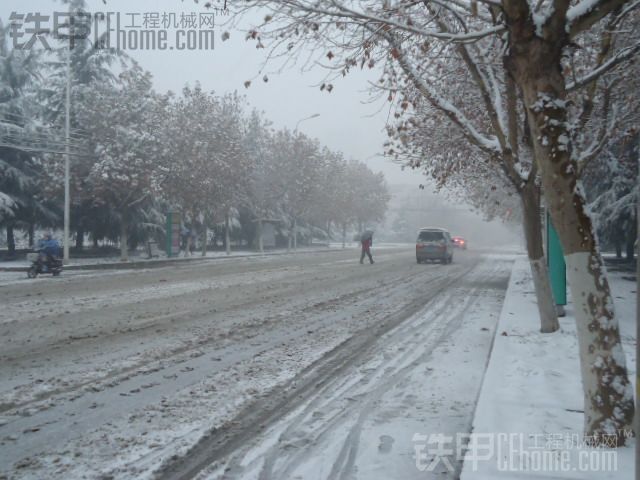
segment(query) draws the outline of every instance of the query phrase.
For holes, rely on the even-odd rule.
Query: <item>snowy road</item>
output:
[[[209,478],[353,478],[356,471],[369,478],[428,478],[416,468],[411,439],[418,425],[421,433],[467,431],[513,258],[458,252],[454,265],[417,265],[411,247],[379,250],[376,265],[358,265],[356,250],[258,258],[239,258],[145,270],[67,273],[63,278],[27,281],[19,274],[0,283],[0,477],[19,478]],[[371,450],[384,453],[406,451],[400,463],[368,456]],[[385,432],[385,417],[396,429],[402,416],[405,427],[393,435]],[[385,465],[399,476],[380,474]]]

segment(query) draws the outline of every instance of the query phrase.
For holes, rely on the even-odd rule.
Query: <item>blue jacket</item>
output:
[[[48,240],[41,240],[39,243],[38,248],[43,252],[48,255],[55,257],[59,256],[60,252],[60,246],[57,240],[53,239]]]

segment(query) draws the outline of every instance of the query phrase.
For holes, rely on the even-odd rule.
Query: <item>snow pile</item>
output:
[[[482,388],[473,423],[473,435],[465,458],[461,480],[474,480],[504,478],[632,478],[633,466],[633,440],[625,447],[614,449],[585,448],[583,436],[583,399],[575,324],[571,303],[567,307],[567,316],[561,320],[561,330],[553,334],[540,334],[535,296],[528,266],[523,259],[515,263],[497,330],[494,347]],[[635,378],[634,295],[636,284],[614,273],[609,275],[631,379]]]

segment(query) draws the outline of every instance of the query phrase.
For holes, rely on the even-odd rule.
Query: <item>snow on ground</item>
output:
[[[275,260],[275,257],[286,255],[306,255],[312,253],[321,253],[328,250],[326,246],[300,247],[296,251],[276,250],[268,250],[263,253],[251,251],[233,251],[228,255],[224,252],[208,252],[204,258],[198,253],[187,257],[181,256],[168,259],[164,257],[150,259],[140,256],[132,256],[128,262],[123,262],[117,257],[77,258],[71,258],[69,265],[74,266],[82,266],[83,270],[64,270],[62,277],[68,277],[81,276],[88,279],[93,276],[117,275],[121,274],[120,265],[125,269],[130,265],[136,265],[136,270],[144,270],[149,263],[149,268],[156,268],[161,265],[153,265],[157,263],[166,266],[168,261],[170,266],[175,265],[178,269],[182,264],[190,266],[205,263],[209,260],[214,260],[222,262],[250,262],[257,258],[263,261]],[[26,274],[26,270],[30,264],[25,260],[0,261],[0,287],[18,282],[27,284],[28,282],[47,281],[51,275],[41,275],[36,279],[29,279]],[[3,268],[14,268],[26,269],[23,271],[3,271]],[[100,267],[106,264],[116,266],[116,268],[106,270]],[[348,245],[346,249],[353,249],[354,245]],[[384,249],[394,248],[387,244]]]
[[[186,264],[176,267],[38,280],[32,283],[33,292],[11,283],[0,289],[4,312],[0,312],[0,371],[2,375],[0,430],[0,478],[146,478],[210,434],[228,436],[268,431],[266,438],[278,441],[264,453],[286,452],[271,478],[285,478],[276,473],[299,464],[292,456],[299,444],[281,443],[274,432],[282,427],[313,439],[358,437],[361,441],[344,443],[332,459],[345,475],[355,464],[369,479],[376,470],[380,478],[389,478],[385,465],[394,465],[416,479],[425,475],[415,464],[413,435],[438,429],[468,429],[486,357],[513,258],[461,253],[453,265],[416,265],[412,248],[382,251],[376,265],[359,265],[355,251]],[[304,394],[304,403],[283,413],[296,420],[292,423],[268,422],[262,426],[248,423],[240,413],[258,402],[273,406],[282,397],[296,399]],[[302,472],[309,472],[317,451],[301,448]],[[227,451],[226,462],[260,453],[256,449]],[[331,367],[337,353],[350,359],[341,375]],[[428,303],[423,315],[406,314]],[[298,384],[302,371],[309,377],[305,388]],[[326,367],[325,376],[319,376],[317,363]]]
[[[102,337],[139,334],[145,336],[126,348],[116,343],[112,351],[103,351],[102,345],[87,345],[83,358],[68,365],[39,365],[25,360],[5,369],[10,373],[3,379],[0,394],[0,407],[35,400],[46,394],[69,389],[69,385],[74,386],[98,380],[110,383],[115,375],[127,375],[128,370],[162,360],[167,351],[180,355],[184,349],[190,356],[200,340],[223,335],[229,340],[266,322],[282,321],[281,299],[276,296],[269,306],[236,313],[234,318],[224,317],[217,323],[208,322],[200,317],[215,316],[217,309],[223,313],[227,305],[216,297],[223,297],[233,306],[250,292],[258,298],[248,302],[255,303],[267,293],[277,295],[279,283],[288,286],[292,278],[300,280],[310,269],[291,258],[272,266],[277,260],[273,257],[264,257],[259,260],[237,259],[227,265],[181,264],[179,269],[169,267],[153,270],[142,269],[129,272],[94,272],[57,278],[45,277],[23,282],[33,288],[18,297],[13,295],[0,312],[1,334],[4,338],[2,354],[12,356],[27,348],[38,349],[53,344],[58,356],[64,358],[62,347],[78,352],[83,350],[77,345]],[[354,263],[354,259],[318,261],[314,267],[328,269],[338,264]],[[21,369],[36,367],[37,381],[25,383]],[[181,322],[183,329],[178,328],[167,336],[167,323]],[[102,357],[99,363],[87,362],[88,357],[100,350]],[[293,299],[284,299],[286,309],[297,308]],[[194,327],[185,321],[189,316],[197,319]],[[268,314],[276,306],[275,320]],[[312,301],[317,295],[311,293],[305,301]],[[155,329],[155,336],[148,333],[149,328]]]
[[[469,432],[472,415],[481,383],[510,270],[512,257],[494,255],[460,281],[439,294],[418,313],[378,339],[366,355],[321,385],[310,398],[229,457],[212,465],[197,478],[204,479],[339,479],[390,479],[457,478],[460,466],[457,458],[446,464],[415,456],[425,446],[422,438],[431,435],[454,435],[458,432]]]
[[[100,428],[91,430],[80,439],[73,440],[57,448],[49,448],[38,456],[25,458],[14,466],[15,477],[28,479],[59,478],[130,478],[140,479],[153,478],[154,469],[163,461],[176,455],[182,455],[206,433],[231,421],[242,406],[257,396],[266,395],[270,389],[291,379],[299,369],[313,361],[334,345],[336,337],[325,331],[318,335],[315,349],[299,349],[289,346],[260,352],[256,356],[210,374],[195,383],[175,392],[163,392],[167,395],[156,394],[156,401],[123,417],[116,415]],[[122,396],[135,396],[146,389],[157,390],[158,383],[144,380],[140,386],[122,388],[118,394]],[[94,396],[82,402],[89,409],[97,407]],[[186,363],[178,371],[185,375],[196,368]],[[163,369],[164,378],[178,374]],[[216,357],[202,359],[207,363],[219,361]],[[109,395],[101,395],[101,402],[109,402]]]
[[[218,262],[199,262],[150,270],[121,271],[119,275],[72,276],[53,279],[49,277],[30,283],[30,291],[12,283],[0,289],[4,306],[0,326],[2,387],[0,406],[0,470],[18,478],[100,477],[135,478],[150,474],[151,465],[157,465],[186,448],[211,429],[231,421],[243,405],[264,395],[368,325],[379,324],[392,313],[419,299],[422,286],[454,280],[478,262],[471,257],[455,266],[417,266],[411,249],[382,253],[376,266],[360,266],[354,251],[334,252],[310,256],[281,256]]]
[[[551,334],[539,334],[538,315],[528,263],[523,259],[515,263],[500,319],[494,346],[474,418],[473,425],[474,435],[465,459],[461,480],[524,479],[632,479],[634,463],[634,440],[628,446],[616,449],[602,449],[586,448],[582,445],[583,413],[583,400],[575,325],[570,298],[566,317],[560,319],[561,331]],[[608,272],[631,380],[635,381],[635,299],[636,283],[622,273]]]

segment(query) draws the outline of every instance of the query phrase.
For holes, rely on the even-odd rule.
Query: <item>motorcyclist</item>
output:
[[[60,246],[58,241],[54,238],[50,232],[47,232],[42,239],[38,242],[38,249],[40,253],[42,260],[46,268],[54,262],[56,258],[60,256]]]

